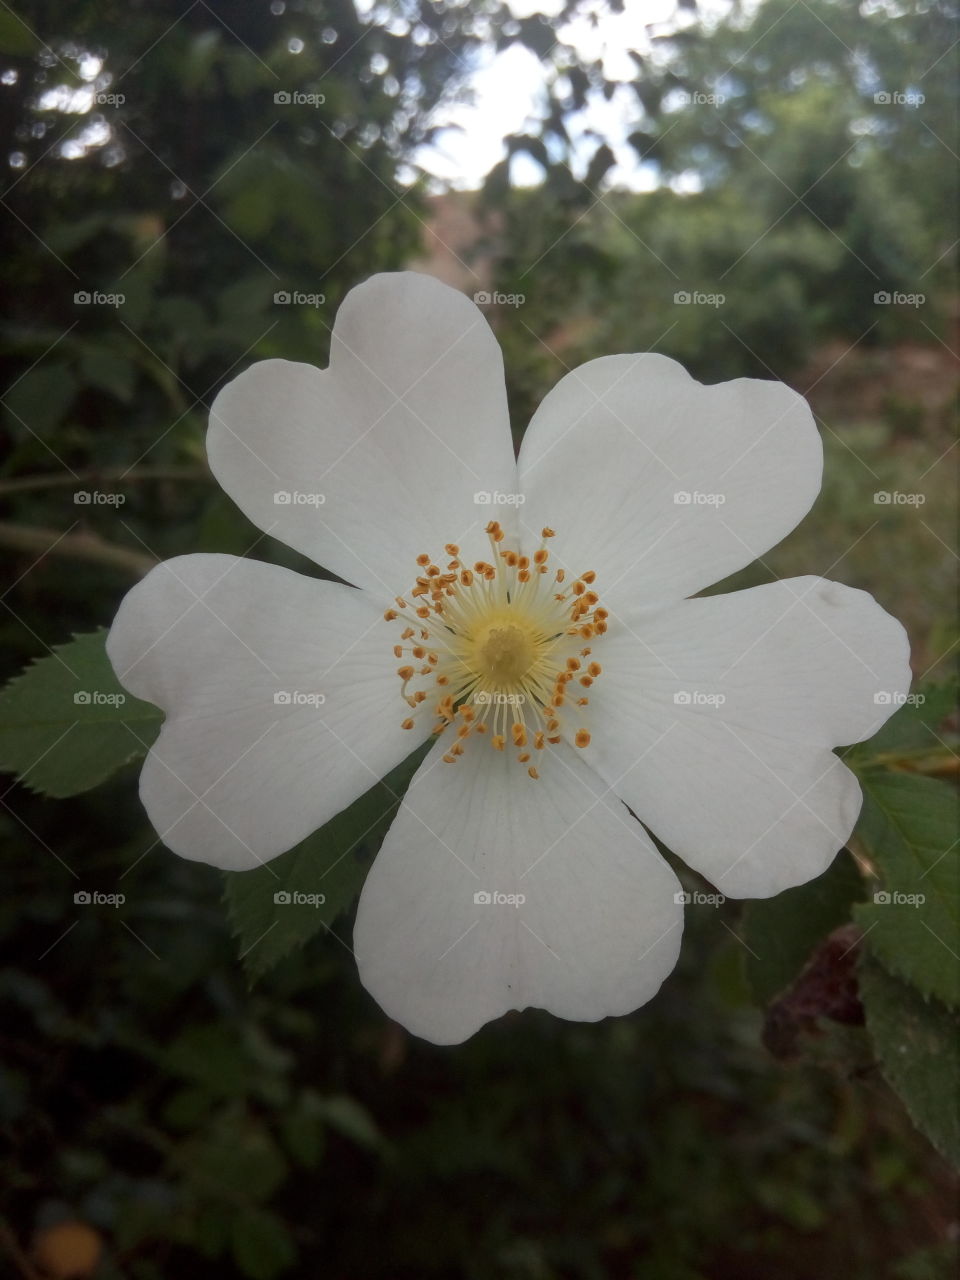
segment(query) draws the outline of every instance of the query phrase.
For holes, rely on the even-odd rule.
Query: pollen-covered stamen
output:
[[[558,568],[550,581],[548,541],[555,531],[544,527],[540,545],[531,557],[505,544],[505,534],[496,520],[486,527],[491,559],[463,565],[457,544],[447,543],[444,549],[449,559],[443,568],[426,553],[417,556],[418,573],[408,599],[399,596],[383,616],[404,626],[399,643],[393,646],[403,699],[415,711],[428,702],[435,717],[433,732],[438,736],[450,730],[455,740],[442,759],[455,764],[471,735],[485,736],[495,751],[513,750],[531,778],[539,777],[531,757],[567,736],[580,748],[590,744],[590,732],[581,725],[566,725],[567,716],[583,717],[590,698],[578,694],[601,674],[601,667],[581,641],[601,636],[607,631],[607,611],[599,607],[594,570],[581,574],[564,591],[565,571]],[[414,728],[415,714],[401,721],[404,729]]]

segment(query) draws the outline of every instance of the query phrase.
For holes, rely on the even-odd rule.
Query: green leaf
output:
[[[225,896],[233,928],[238,940],[242,958],[252,978],[261,976],[286,955],[329,926],[339,914],[350,907],[358,895],[372,858],[388,829],[403,793],[430,746],[428,742],[345,810],[290,851],[251,871],[225,873]]]
[[[329,1126],[359,1145],[373,1149],[384,1146],[384,1139],[374,1123],[368,1111],[352,1098],[345,1095],[335,1095],[320,1099],[319,1113]]]
[[[941,726],[957,705],[958,683],[954,680],[942,683],[928,683],[920,686],[912,696],[917,700],[902,705],[870,740],[854,745],[841,753],[845,762],[859,774],[884,762],[885,758],[910,756],[936,751],[944,746],[943,738],[950,735],[941,730]]]
[[[83,354],[80,364],[81,372],[87,383],[107,392],[126,405],[132,399],[137,373],[137,369],[132,361],[122,356],[101,348],[92,348]]]
[[[74,637],[72,641],[52,650],[51,656],[37,660],[0,692],[0,769],[12,771],[30,788],[57,798],[75,795],[98,785],[126,763],[144,756],[160,730],[161,710],[126,693],[117,680],[104,650],[105,630]]]
[[[860,990],[868,1027],[885,1078],[902,1099],[914,1123],[946,1158],[960,1165],[960,1096],[955,1089],[960,1071],[960,1021],[937,1000],[924,1000],[917,990],[893,976],[867,956],[860,968]]]
[[[25,434],[42,436],[48,433],[64,419],[78,389],[77,381],[72,371],[63,363],[51,361],[30,370],[17,381],[4,398],[5,405],[11,416],[11,426],[14,437],[20,439]]]
[[[825,872],[815,880],[766,899],[750,901],[744,910],[741,923],[741,935],[746,947],[744,954],[746,976],[756,1001],[766,1006],[796,978],[819,942],[837,927],[850,919],[851,905],[865,893],[863,879],[851,855],[844,848]]]
[[[912,774],[867,770],[861,776],[865,802],[856,833],[882,884],[871,901],[857,907],[855,917],[864,930],[866,945],[890,971],[912,983],[924,995],[933,995],[953,1006],[960,1004],[960,866],[956,844],[957,792],[944,782]]]
[[[234,1260],[241,1272],[252,1280],[272,1280],[292,1266],[297,1257],[297,1252],[285,1223],[274,1214],[264,1210],[245,1211],[234,1216],[231,1241]]]
[[[18,56],[26,56],[35,53],[41,46],[40,40],[26,23],[15,14],[12,8],[5,6],[0,10],[0,53]]]

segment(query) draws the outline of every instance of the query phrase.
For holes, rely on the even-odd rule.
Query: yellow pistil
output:
[[[575,577],[565,590],[563,568],[548,577],[550,528],[543,528],[541,544],[530,556],[506,544],[504,531],[496,520],[486,527],[491,559],[463,565],[457,544],[445,544],[448,560],[445,571],[425,552],[416,557],[417,573],[408,599],[399,596],[383,616],[388,622],[399,619],[404,629],[392,652],[398,660],[409,656],[422,665],[416,667],[408,661],[397,669],[403,698],[415,714],[426,703],[436,719],[431,731],[438,737],[453,726],[455,738],[442,760],[455,764],[473,735],[484,736],[497,752],[512,749],[532,780],[540,775],[530,763],[530,747],[539,753],[566,738],[585,748],[592,737],[583,725],[566,726],[565,716],[583,717],[588,698],[567,699],[567,687],[574,679],[587,688],[602,672],[597,661],[583,662],[593,651],[581,643],[604,635],[608,611],[598,607],[594,569]],[[413,627],[396,611],[409,608],[415,614]],[[415,727],[413,715],[402,720],[404,730]]]

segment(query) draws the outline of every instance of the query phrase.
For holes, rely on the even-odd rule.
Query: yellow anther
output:
[[[541,532],[541,536],[545,539],[555,537],[555,531],[548,527],[544,527]]]
[[[596,662],[589,663],[588,672],[591,677],[596,677],[602,674],[602,668],[600,664]]]
[[[534,766],[530,766],[527,771],[529,777],[535,780],[539,779],[539,774],[537,770]]]
[[[591,738],[589,732],[582,729],[577,731],[575,738],[575,745],[579,748],[584,748],[589,745]]]
[[[505,747],[505,742],[502,735],[494,735],[491,739],[491,744],[497,751],[503,751]]]
[[[397,611],[390,609],[385,611],[383,616],[385,621],[390,621],[395,620],[398,616]]]
[[[405,730],[411,730],[414,726],[414,720],[408,718],[401,722],[401,728]]]

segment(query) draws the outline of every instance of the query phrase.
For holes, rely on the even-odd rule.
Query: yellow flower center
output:
[[[453,764],[464,752],[467,738],[486,735],[494,749],[514,748],[532,779],[540,775],[531,760],[567,735],[579,748],[589,745],[591,735],[585,727],[567,728],[567,716],[586,717],[589,700],[586,691],[602,671],[584,640],[594,640],[607,632],[607,614],[592,588],[596,575],[590,570],[564,588],[564,569],[550,575],[547,540],[554,536],[552,529],[543,529],[541,545],[531,558],[503,546],[504,532],[494,520],[486,528],[493,562],[479,561],[470,568],[462,564],[456,544],[444,547],[450,559],[444,571],[425,553],[416,558],[420,571],[409,599],[397,596],[396,609],[387,609],[384,619],[404,625],[393,655],[404,662],[397,670],[403,698],[414,713],[402,722],[410,730],[424,710],[437,718],[432,732],[439,736],[449,731],[454,740],[442,759]]]

